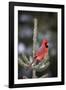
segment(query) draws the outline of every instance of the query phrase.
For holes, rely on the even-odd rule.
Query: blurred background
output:
[[[29,61],[29,56],[32,56],[33,42],[33,37],[34,21],[33,22],[34,18],[37,18],[38,22],[37,29],[38,33],[37,31],[37,43],[36,48],[40,47],[41,42],[43,38],[44,38],[48,39],[49,45],[49,57],[50,65],[47,70],[46,69],[43,73],[43,71],[39,73],[40,72],[36,72],[37,77],[39,77],[43,75],[44,73],[48,73],[49,76],[47,77],[57,77],[57,13],[47,12],[37,12],[33,11],[35,12],[29,11],[31,12],[27,11],[18,11],[18,57],[22,58],[22,53],[24,53],[28,58]],[[18,66],[18,79],[22,79],[24,75],[25,77],[25,74],[28,78],[32,78],[32,70],[27,70],[26,68],[22,67],[19,65]]]

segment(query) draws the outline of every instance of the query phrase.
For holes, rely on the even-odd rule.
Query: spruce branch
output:
[[[28,77],[27,76],[23,76],[23,79],[28,79]]]
[[[30,63],[26,55],[24,54],[22,54],[23,60],[26,64],[30,64]]]
[[[50,64],[49,60],[46,64],[39,63],[41,64],[35,67],[36,71],[40,71],[38,72],[45,71],[47,69]]]
[[[24,63],[22,59],[18,58],[18,64],[24,67],[28,67],[28,65]]]
[[[40,77],[40,78],[44,78],[48,77],[48,73],[45,74]]]

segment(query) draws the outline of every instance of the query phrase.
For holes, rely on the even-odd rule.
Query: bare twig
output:
[[[34,68],[33,70],[33,74],[32,78],[37,78],[36,74],[36,70]]]
[[[34,18],[34,27],[33,34],[34,32],[33,37],[33,58],[35,54],[36,47],[37,35],[37,18]]]
[[[37,37],[37,18],[34,18],[34,25],[33,38],[33,59],[35,54],[36,49],[36,45]],[[33,68],[33,76],[31,77],[36,78],[36,69]]]

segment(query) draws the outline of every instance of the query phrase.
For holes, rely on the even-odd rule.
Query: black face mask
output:
[[[46,44],[45,42],[45,47],[48,48],[47,42]]]

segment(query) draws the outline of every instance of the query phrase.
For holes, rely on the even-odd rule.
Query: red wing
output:
[[[45,53],[43,52],[45,51],[43,47],[41,47],[40,49],[39,47],[39,51],[38,49],[35,55],[36,56],[40,56]]]

